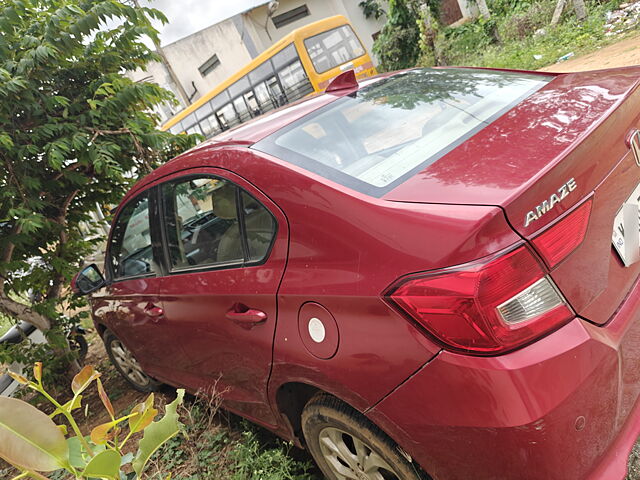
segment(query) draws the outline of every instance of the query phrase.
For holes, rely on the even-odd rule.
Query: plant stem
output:
[[[95,455],[91,448],[82,434],[78,426],[70,412],[66,411],[59,402],[58,402],[41,387],[38,391],[57,408],[58,408],[69,422],[76,435],[77,435],[81,443],[92,458]],[[73,405],[73,402],[70,404]],[[74,397],[75,400],[75,394]]]
[[[23,471],[22,473],[18,475],[13,477],[11,480],[18,480],[23,478],[29,475],[29,471]]]

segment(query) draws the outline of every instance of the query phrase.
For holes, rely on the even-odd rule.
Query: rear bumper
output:
[[[578,318],[547,337],[523,349],[501,357],[481,358],[443,352],[368,412],[368,416],[385,430],[436,480],[496,479],[621,480],[625,476],[629,452],[640,432],[640,288],[638,283],[611,321],[604,327],[598,327]]]

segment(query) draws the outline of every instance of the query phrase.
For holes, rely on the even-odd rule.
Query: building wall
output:
[[[228,19],[220,23],[213,25],[182,39],[163,47],[164,53],[171,64],[183,87],[189,96],[193,95],[192,102],[196,100],[248,63],[252,58],[232,19]],[[156,61],[148,65],[146,71],[137,70],[128,74],[134,81],[147,80],[152,81],[173,92],[180,101],[177,89],[163,64]],[[221,63],[204,77],[199,71],[199,67],[216,53]],[[158,111],[163,121],[169,118],[182,109],[184,105],[178,106],[163,105]]]
[[[268,5],[259,6],[246,12],[241,15],[246,32],[253,40],[259,51],[263,51],[278,40],[294,30],[310,23],[335,15],[344,15],[349,19],[368,52],[371,54],[373,43],[373,35],[381,29],[386,19],[384,17],[378,20],[365,18],[357,1],[351,0],[281,0],[274,16],[281,14],[303,5],[308,7],[309,15],[280,28],[275,27],[271,19],[267,19]],[[265,31],[265,22],[267,26],[267,31]],[[377,64],[375,57],[373,62]]]

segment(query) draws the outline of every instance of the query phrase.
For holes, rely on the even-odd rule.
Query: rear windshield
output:
[[[411,176],[427,167],[549,82],[552,77],[529,74],[463,69],[419,69],[398,74],[365,87],[352,94],[340,98],[256,143],[253,148],[274,155],[346,186],[374,196],[381,196]]]

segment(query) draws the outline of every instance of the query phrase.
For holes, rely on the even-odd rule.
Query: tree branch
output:
[[[46,331],[50,329],[51,325],[50,320],[44,316],[33,310],[29,307],[21,303],[15,301],[5,295],[4,292],[0,291],[0,312],[1,312],[11,317],[26,321],[32,324],[42,331]]]

